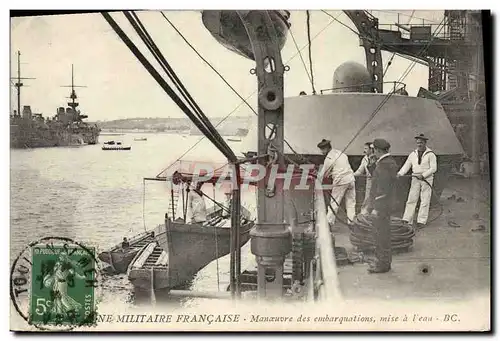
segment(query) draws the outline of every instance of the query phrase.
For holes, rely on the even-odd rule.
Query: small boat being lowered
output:
[[[155,240],[144,247],[134,258],[130,264],[128,271],[128,278],[137,291],[145,291],[175,288],[191,280],[197,273],[211,262],[230,253],[231,233],[230,201],[224,206],[211,199],[215,204],[214,211],[208,214],[205,223],[188,223],[186,212],[189,206],[186,194],[194,175],[176,171],[171,179],[147,178],[151,180],[168,181],[173,185],[178,185],[178,195],[181,199],[179,209],[183,216],[176,219],[175,195],[172,195],[172,218],[165,214],[165,223],[158,226],[154,232]],[[250,229],[255,225],[250,219],[250,212],[241,206],[239,243],[242,247],[250,238]],[[215,183],[217,176],[205,182]],[[207,197],[200,189],[203,196]]]
[[[187,224],[183,222],[175,222],[166,217],[164,225],[159,225],[155,231],[155,241],[148,244],[136,255],[130,264],[128,271],[128,278],[135,288],[144,291],[148,290],[171,289],[183,284],[191,279],[202,269],[214,260],[229,254],[230,250],[230,218],[221,216],[222,210],[218,210],[213,218],[203,225],[195,224]],[[250,229],[254,226],[253,222],[242,216],[240,231],[240,247],[250,240]]]

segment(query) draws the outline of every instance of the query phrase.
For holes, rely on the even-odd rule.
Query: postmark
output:
[[[67,238],[59,237],[46,237],[28,244],[14,261],[11,270],[11,283],[10,294],[15,310],[29,324],[44,330],[68,330],[78,327],[95,325],[97,313],[96,303],[99,290],[99,274],[98,263],[95,256],[95,249]]]

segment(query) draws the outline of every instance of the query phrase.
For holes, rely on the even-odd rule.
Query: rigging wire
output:
[[[348,144],[344,149],[344,152],[352,142],[366,126],[381,108],[392,94],[391,92],[385,99],[385,101],[383,101],[371,116],[367,123],[364,124],[355,136]],[[402,76],[403,80],[406,77],[409,72],[414,67],[411,67],[407,73]],[[322,11],[325,13],[336,20],[336,19],[327,12],[326,11]],[[337,20],[339,22],[350,29],[349,27]],[[287,145],[290,147],[291,147],[289,143],[287,141]],[[359,34],[356,33],[357,32],[355,32],[358,36]],[[293,151],[293,148],[290,149]],[[354,32],[354,30],[350,30]]]
[[[335,21],[337,22],[351,31],[358,36],[360,36],[360,34],[355,30],[346,24],[342,22],[338,19],[338,15],[337,17],[334,17],[333,15],[328,12],[324,10],[320,10],[324,13],[330,17]],[[341,13],[343,13],[342,11]]]
[[[290,27],[289,32],[291,37],[298,52],[303,65],[308,78],[314,91],[314,88],[313,79],[312,79],[305,62],[299,49],[298,45],[292,32],[291,28]]]
[[[119,37],[144,67],[174,102],[194,123],[199,125],[199,122],[193,116],[193,114],[187,106],[172,89],[137,47],[115,21],[109,13],[105,12],[101,12],[101,14]],[[211,135],[206,137],[229,159],[237,159],[230,149],[229,151],[219,148],[216,140]],[[200,130],[204,130],[202,126]]]
[[[394,93],[392,90],[390,93],[386,95],[382,101],[372,113],[369,118],[362,127],[358,130],[354,136],[345,147],[342,152],[339,156],[340,157],[350,145],[372,120]],[[419,55],[423,55],[430,46],[433,40],[440,32],[444,27],[445,17],[433,34],[430,40],[426,45],[419,53]],[[398,81],[401,82],[409,73],[412,70],[416,63],[411,63],[399,79]],[[326,192],[332,201],[340,208],[340,204],[336,202],[329,192]],[[292,160],[286,155],[284,153],[283,157],[287,158],[288,161],[298,165],[298,163]],[[304,161],[309,162],[306,158],[296,153],[299,158]],[[330,207],[336,216],[343,224],[349,225],[338,218],[337,214],[333,210],[331,206]],[[338,160],[338,156],[333,162],[334,163]],[[442,209],[441,212],[436,219],[442,214]],[[315,173],[315,178],[317,175]],[[439,29],[439,32],[436,31]]]
[[[140,36],[148,47],[160,65],[174,83],[175,86],[192,108],[206,124],[206,117],[202,117],[204,116],[201,110],[184,86],[168,63],[159,49],[147,31],[147,30],[140,20],[136,13],[132,10],[132,15],[136,22],[136,23],[125,13],[130,22]],[[139,25],[140,29],[135,25]],[[210,128],[210,125],[207,126]]]
[[[429,41],[422,49],[418,54],[419,56],[423,56],[425,53],[429,48],[432,42],[440,32],[441,32],[445,25],[446,18],[445,16],[432,35],[431,39]],[[415,66],[416,64],[414,61],[407,69],[403,75],[402,75],[398,81],[400,81],[404,80]]]
[[[312,58],[312,44],[311,39],[310,18],[310,12],[308,9],[306,12],[307,36],[308,40],[309,64],[310,68],[311,81],[313,94],[314,96],[316,92],[314,84],[314,76]]]
[[[229,146],[228,146],[200,108],[196,103],[175,73],[149,34],[137,15],[132,11],[132,15],[128,12],[123,12],[139,36],[145,44],[179,91],[184,99],[191,107],[199,119],[197,127],[206,134],[210,133],[212,138],[216,141],[220,150],[226,150],[225,155],[230,155],[232,152]],[[202,130],[200,126],[205,127]]]
[[[214,71],[231,90],[253,110],[254,110],[239,93],[235,90],[233,86],[227,82],[223,76],[211,65],[211,63],[206,60],[196,49],[184,36],[162,11],[160,11],[163,17],[172,27],[179,35],[184,41],[198,56],[201,59]]]
[[[247,97],[243,98],[208,61],[204,58],[201,55],[196,49],[184,36],[166,16],[162,11],[161,13],[164,18],[174,29],[194,52],[230,87],[230,89],[243,101],[238,105],[215,126],[217,126],[227,119],[230,115],[234,113],[241,105],[246,104],[251,110],[254,114],[258,116],[258,114],[252,106],[247,101],[259,90],[256,90]],[[311,38],[311,42],[313,41],[329,27],[334,23],[336,19],[341,16],[343,12],[341,12],[335,17],[332,16],[333,19],[326,25],[315,35]],[[191,147],[177,159],[174,163],[179,160],[192,150],[197,145],[206,137],[203,136]],[[309,43],[302,47],[299,51],[290,57],[284,64],[287,64],[297,57],[303,49],[309,46]],[[159,173],[157,176],[172,166],[170,165]],[[291,150],[293,150],[285,138],[284,142],[288,145]]]
[[[374,12],[385,13],[394,15],[398,15],[406,17],[413,17],[414,19],[418,19],[426,21],[430,23],[436,24],[440,23],[438,21],[426,18],[414,16],[413,13],[414,15],[415,10],[413,10],[411,15],[406,14],[398,11],[393,11],[375,10],[371,10]]]
[[[408,55],[403,51],[397,48],[393,47],[386,47],[387,50],[396,52],[396,55],[402,58],[404,58],[417,63],[427,66],[434,64],[434,62],[425,57],[421,55],[417,58],[413,56]],[[361,34],[344,23],[337,19],[339,16],[335,17],[323,9],[322,12],[331,17],[335,21],[339,23],[348,29],[355,34],[360,38],[366,38],[371,39],[368,36]],[[447,70],[448,73],[457,76],[462,77],[464,76],[455,71]],[[484,80],[478,80],[478,82],[484,83]],[[438,29],[442,22],[442,20],[436,29]],[[481,77],[478,78],[482,79]]]
[[[393,90],[386,95],[382,101],[373,112],[368,119],[349,142],[342,151],[343,154],[347,148],[348,148],[357,137],[372,120],[394,93]],[[421,50],[418,55],[423,55],[427,50],[430,46],[432,42],[435,38],[441,31],[444,27],[445,18],[444,17],[438,28],[436,29],[428,43]],[[409,74],[416,64],[417,63],[413,62],[408,67],[402,75],[396,82],[402,82]],[[437,31],[440,26],[439,33]],[[336,160],[333,161],[336,162]]]

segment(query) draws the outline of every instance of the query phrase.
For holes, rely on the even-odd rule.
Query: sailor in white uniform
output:
[[[361,214],[368,214],[368,205],[370,192],[371,188],[372,179],[372,173],[375,167],[373,167],[377,158],[374,154],[372,146],[372,142],[368,142],[364,144],[364,149],[363,153],[365,154],[358,169],[354,173],[354,177],[364,176],[366,177],[365,184],[365,195],[363,203],[361,210]]]
[[[195,189],[191,188],[188,193],[188,200],[187,215],[189,219],[188,221],[192,224],[200,224],[204,223],[207,219],[207,212],[205,203],[201,189],[203,183],[198,183]]]
[[[403,217],[403,221],[413,223],[414,216],[418,199],[421,198],[420,206],[417,218],[417,228],[423,228],[427,223],[433,184],[434,174],[437,170],[437,158],[433,151],[427,147],[428,138],[423,133],[415,137],[418,148],[410,153],[405,163],[398,173],[398,177],[403,176],[412,169],[412,176],[411,185]]]
[[[326,157],[323,166],[318,174],[318,179],[325,179],[332,185],[330,206],[334,210],[328,209],[327,219],[332,230],[335,220],[342,199],[345,198],[346,211],[349,225],[352,225],[355,217],[356,194],[355,193],[355,180],[354,173],[349,163],[348,156],[339,150],[333,149],[329,140],[323,139],[317,146]]]

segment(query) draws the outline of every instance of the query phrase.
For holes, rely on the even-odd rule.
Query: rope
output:
[[[231,84],[227,82],[225,78],[211,65],[211,63],[206,60],[196,49],[184,36],[171,21],[165,15],[162,11],[160,12],[164,18],[172,27],[179,35],[185,42],[198,56],[201,59],[210,67],[233,92],[253,111],[255,112],[255,111],[248,103],[234,88]]]
[[[360,36],[360,34],[355,30],[350,27],[344,23],[337,19],[340,15],[336,17],[335,17],[326,11],[324,10],[320,10],[324,13],[340,24],[345,27],[358,36]]]
[[[303,65],[308,78],[314,91],[314,87],[313,80],[308,70],[305,62],[300,51],[294,36],[290,27],[289,31],[295,46],[298,52]]]
[[[421,17],[417,17],[413,15],[415,12],[415,10],[413,10],[411,15],[410,15],[396,11],[392,11],[376,10],[372,10],[372,11],[381,13],[385,13],[395,15],[399,15],[403,16],[417,19],[424,20],[430,23],[438,24],[438,22],[437,21]]]
[[[137,15],[132,10],[132,15],[128,12],[123,12],[139,36],[143,41],[173,83],[184,99],[190,106],[195,115],[191,111],[191,115],[188,115],[193,123],[206,135],[211,139],[214,144],[228,159],[232,160],[235,156],[231,149],[213,126],[201,109],[196,103],[175,73],[149,34]],[[198,120],[194,119],[197,115]]]
[[[243,102],[237,105],[234,109],[217,124],[216,127],[224,121],[231,115],[240,107],[245,104],[249,107],[254,114],[258,116],[258,114],[252,106],[248,103],[248,99],[249,99],[259,91],[257,89],[248,96],[249,97],[244,98],[239,94],[211,64],[204,58],[200,54],[193,45],[191,45],[178,29],[173,24],[164,14],[165,13],[161,12],[163,16],[182,38],[195,53],[218,75]],[[335,22],[335,20],[344,12],[340,12],[336,17],[332,17],[333,19],[319,31],[316,35],[311,38],[311,43],[322,33],[330,26]],[[183,157],[203,140],[206,136],[203,136],[191,147],[178,158],[174,163],[178,161]],[[305,45],[296,53],[284,63],[287,64],[297,57],[303,49],[309,46],[309,43]],[[157,176],[166,170],[170,168],[173,164],[172,164],[160,172]],[[284,139],[285,143],[292,149],[288,142]]]
[[[311,82],[313,94],[315,96],[316,92],[314,84],[314,77],[312,59],[312,46],[311,37],[310,32],[311,34],[310,25],[310,13],[307,9],[306,14],[307,31],[308,45],[309,59],[309,63],[311,78]]]
[[[322,284],[324,288],[325,300],[331,301],[337,301],[342,298],[342,293],[339,284],[335,254],[331,236],[324,207],[325,207],[324,196],[319,195],[315,197],[314,208],[316,212],[316,220],[315,225],[317,233],[317,238],[316,247],[318,252],[318,245],[319,247],[320,274],[323,280]],[[319,180],[314,180],[316,181],[315,185],[319,185]]]
[[[132,12],[137,22],[140,26],[143,32],[148,40],[150,51],[156,53],[155,57],[162,66],[164,70],[169,76],[183,96],[186,101],[190,104],[193,110],[198,114],[198,118],[204,123],[206,127],[213,135],[218,142],[225,148],[229,148],[229,147],[218,133],[209,120],[191,96],[168,63],[157,46],[156,45],[136,14]],[[141,33],[138,31],[139,35]]]
[[[360,134],[372,120],[394,93],[394,91],[392,91],[386,95],[382,101],[372,113],[367,121],[360,128],[349,142],[343,149],[337,158],[333,162],[335,163],[337,160]],[[437,29],[430,40],[426,45],[420,52],[419,55],[423,55],[430,46],[433,40],[436,36],[441,31],[444,26],[442,25],[445,19],[442,20],[440,27],[441,27],[440,31],[436,33]],[[408,67],[399,79],[398,82],[402,82],[408,75],[411,70],[412,70],[416,63],[412,62]],[[324,11],[327,15],[332,16],[328,12]]]
[[[219,203],[215,200],[210,197],[202,191],[201,190],[196,192],[199,193],[203,196],[207,198],[222,209],[230,213],[230,212],[229,208],[226,207]],[[189,188],[186,190],[194,190]],[[215,185],[214,187],[214,192],[215,190]],[[214,196],[215,198],[215,193]]]
[[[183,214],[184,222],[188,221],[187,220],[186,214],[187,208],[187,195],[185,199],[183,184],[181,182],[180,186],[181,186],[179,190],[181,191],[182,195],[183,210]],[[172,218],[175,219],[175,218],[176,217]]]
[[[101,12],[102,15],[115,32],[135,56],[144,67],[163,89],[180,109],[184,112],[201,131],[207,131],[194,116],[194,115],[187,106],[177,95],[166,82],[147,59],[114,20],[108,12]],[[219,145],[216,138],[211,135],[207,135],[207,137],[219,150],[224,155],[229,159],[236,159],[236,157],[230,148],[226,149]],[[127,18],[131,18],[129,15]],[[214,136],[220,135],[218,134]]]
[[[421,64],[427,66],[433,64],[434,62],[425,57],[421,55],[418,57],[421,59],[425,59],[425,62],[421,60],[415,59],[415,57],[410,56],[406,55],[406,52],[392,46],[385,46],[386,50],[396,51],[396,55],[403,58],[407,59],[413,62]],[[330,17],[335,21],[339,23],[348,29],[355,34],[360,38],[366,38],[370,39],[372,38],[361,34],[353,29],[347,25],[338,20],[338,18],[340,15],[334,18],[331,14],[324,10],[321,11]],[[463,78],[464,76],[455,71],[447,70],[449,74],[455,75]],[[478,79],[477,82],[486,83],[482,79]],[[444,19],[440,22],[440,26],[443,23]],[[435,37],[435,36],[431,38],[431,42]],[[439,34],[440,32],[436,33]]]
[[[393,53],[385,68],[383,75],[384,78],[385,76],[387,71],[389,67],[392,63],[392,61],[394,58],[396,54],[396,52],[393,52]],[[409,25],[412,19],[415,12],[415,10],[413,10],[406,25]]]

